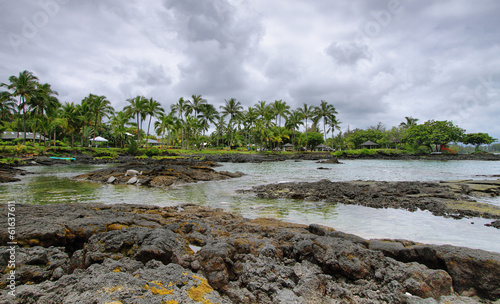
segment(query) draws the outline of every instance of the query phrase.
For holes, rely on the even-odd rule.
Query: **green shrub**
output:
[[[146,149],[145,154],[150,157],[157,155],[160,155],[161,153],[161,152],[157,147],[153,147],[153,148]]]
[[[429,147],[425,146],[420,146],[416,149],[415,150],[415,154],[429,154],[430,152]]]
[[[133,138],[129,139],[129,144],[128,142],[127,148],[126,150],[128,154],[132,155],[136,155],[138,151],[138,147],[137,143]]]
[[[150,158],[146,155],[141,155],[139,156],[135,156],[135,159],[146,159]]]

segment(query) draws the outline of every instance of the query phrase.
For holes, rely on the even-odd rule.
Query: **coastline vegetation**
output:
[[[407,117],[400,125],[388,128],[381,123],[366,129],[357,129],[341,132],[336,108],[322,99],[317,107],[304,103],[300,108],[292,109],[283,99],[272,102],[258,101],[255,105],[245,108],[236,98],[230,98],[218,109],[200,95],[192,95],[190,99],[182,97],[168,108],[163,108],[161,103],[151,98],[137,96],[127,99],[128,104],[120,110],[114,109],[107,97],[90,94],[79,102],[72,101],[61,103],[50,84],[40,82],[32,72],[24,71],[0,84],[5,90],[0,92],[0,132],[9,132],[17,134],[17,139],[0,141],[0,154],[13,157],[46,155],[51,156],[68,156],[76,154],[88,154],[100,159],[114,159],[124,154],[140,157],[164,157],[176,155],[240,153],[305,153],[309,151],[319,150],[333,153],[338,156],[383,154],[390,155],[425,154],[436,152],[450,153],[479,151],[481,145],[487,144],[492,151],[500,151],[500,144],[490,145],[497,140],[485,133],[470,133],[448,121],[429,120],[419,125],[417,118]],[[96,141],[97,136],[105,138],[107,142]],[[38,138],[32,135],[29,139],[27,134],[39,134]]]

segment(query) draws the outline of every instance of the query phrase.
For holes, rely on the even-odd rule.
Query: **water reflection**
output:
[[[345,162],[341,165],[318,164],[310,161],[295,162],[291,161],[271,163],[251,164],[226,164],[217,170],[240,171],[248,174],[240,178],[215,182],[202,182],[163,189],[140,187],[129,185],[113,185],[71,180],[75,175],[104,167],[75,165],[59,167],[29,167],[25,169],[36,174],[23,176],[21,182],[0,185],[0,201],[14,200],[19,203],[35,203],[39,204],[77,202],[126,203],[167,206],[172,206],[189,202],[221,209],[250,218],[265,217],[276,218],[292,222],[305,224],[316,223],[332,227],[338,230],[359,235],[365,238],[393,238],[408,239],[424,243],[451,244],[500,252],[500,230],[483,226],[490,221],[478,218],[458,220],[435,216],[425,211],[410,212],[402,210],[386,209],[375,209],[359,206],[350,206],[319,201],[313,202],[284,199],[259,199],[253,195],[234,192],[239,189],[249,189],[253,186],[262,184],[289,181],[315,181],[325,178],[335,181],[366,180],[446,180],[481,178],[476,175],[492,175],[500,173],[500,162],[459,161],[459,162],[357,160]],[[493,203],[499,203],[499,198],[489,199]],[[329,168],[331,170],[317,170],[320,166]]]

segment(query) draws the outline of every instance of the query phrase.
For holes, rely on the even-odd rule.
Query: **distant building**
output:
[[[8,132],[3,132],[1,139],[7,141],[13,140],[19,138],[24,138],[24,132],[10,131],[6,131]],[[27,132],[26,135],[26,140],[33,140],[35,137],[35,140],[46,140],[46,138],[40,134],[36,133]]]

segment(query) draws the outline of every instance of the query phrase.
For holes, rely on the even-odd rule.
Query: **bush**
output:
[[[134,139],[130,139],[126,150],[128,154],[132,155],[136,155],[138,151],[138,147],[137,143]]]
[[[135,156],[135,159],[146,159],[150,158],[146,155],[141,155],[139,156]]]
[[[425,146],[420,146],[416,149],[415,150],[415,154],[429,154],[430,152],[429,147]]]
[[[153,148],[146,149],[145,154],[150,157],[157,155],[160,155],[161,153],[161,152],[157,147],[153,147]]]

